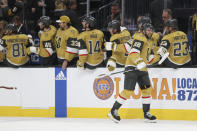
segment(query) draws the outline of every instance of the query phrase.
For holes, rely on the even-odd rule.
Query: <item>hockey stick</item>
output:
[[[158,63],[158,65],[160,65],[168,58],[169,54],[169,52],[167,52],[167,54],[166,52]]]
[[[135,68],[130,70],[125,71],[125,70],[112,73],[108,74],[101,74],[97,76],[98,80],[100,78],[103,78],[107,76],[110,76],[121,73],[125,73],[137,70],[139,69]],[[148,65],[146,66],[147,68],[154,67],[161,64],[157,63],[154,63],[156,64]]]

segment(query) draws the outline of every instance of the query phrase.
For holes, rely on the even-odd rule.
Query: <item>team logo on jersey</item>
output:
[[[66,80],[66,78],[63,72],[61,70],[56,76],[55,80]]]
[[[93,89],[96,96],[100,99],[105,100],[109,98],[110,98],[113,93],[114,89],[114,85],[112,79],[108,76],[102,78],[98,78],[94,80],[94,84]]]

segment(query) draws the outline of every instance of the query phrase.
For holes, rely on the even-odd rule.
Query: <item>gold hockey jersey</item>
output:
[[[159,48],[160,36],[158,33],[153,32],[152,37],[151,37],[153,41],[153,48],[155,54]]]
[[[4,47],[6,48],[6,58],[9,63],[16,66],[20,66],[23,65],[28,62],[29,58],[30,50],[28,46],[29,46],[29,40],[27,35],[21,34],[18,34],[14,35],[7,35],[2,38]]]
[[[5,60],[5,55],[3,51],[0,51],[0,62],[3,62],[4,58]]]
[[[68,61],[72,60],[73,57],[78,53],[77,48],[78,47],[74,46],[78,35],[78,30],[71,26],[69,28],[65,30],[59,29],[57,31],[55,38],[55,45],[57,54],[57,58],[62,59],[67,59]]]
[[[128,55],[125,49],[124,44],[126,42],[130,40],[131,38],[130,32],[127,30],[123,30],[123,31],[117,34],[114,34],[112,37],[111,35],[110,42],[114,42],[118,45],[117,46],[116,50],[112,52],[112,55],[110,59],[114,60],[114,61],[120,65],[124,66]]]
[[[77,38],[78,42],[77,43],[79,47],[79,59],[80,63],[87,63],[87,64],[92,66],[96,66],[103,62],[104,58],[104,54],[102,48],[103,50],[104,42],[104,35],[102,31],[95,29],[94,30],[86,31],[82,32]]]
[[[159,34],[158,34],[154,32],[153,33],[151,38],[153,43],[152,42],[153,46],[153,50],[155,54],[159,48],[158,43],[159,45],[160,39],[160,38]],[[136,31],[132,37],[134,40],[138,35],[142,35],[142,32],[138,31]]]
[[[137,63],[138,64],[142,62],[146,62],[144,63],[149,64],[149,56],[150,56],[152,51],[151,50],[153,47],[152,41],[151,39],[147,39],[144,34],[141,33],[141,34],[136,35],[134,39],[132,40],[131,49],[128,56],[126,61],[126,65],[124,66],[129,67],[127,66],[133,67],[137,67]],[[147,71],[147,70],[146,66],[145,68],[142,68],[141,71]]]
[[[48,31],[44,31],[41,33],[40,40],[40,51],[39,55],[42,57],[48,57],[52,55],[54,53],[55,49],[55,40],[56,28],[54,26],[50,25],[50,30]]]
[[[169,61],[177,65],[183,65],[189,62],[191,59],[189,52],[189,46],[187,36],[184,32],[180,31],[176,31],[176,32],[171,33],[163,37],[162,42],[161,40],[161,45],[159,45],[167,49],[169,53],[168,60],[169,58]]]

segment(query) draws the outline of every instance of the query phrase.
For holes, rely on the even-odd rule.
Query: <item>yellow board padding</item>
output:
[[[150,112],[155,115],[156,115],[157,119],[162,120],[186,120],[197,121],[197,115],[194,114],[197,114],[197,110],[188,110],[170,109],[151,109],[151,111]],[[69,107],[68,106],[67,111],[68,118],[108,118],[107,116],[108,112],[109,114],[110,108],[89,108],[73,107]],[[143,119],[143,114],[142,109],[135,109],[121,108],[119,111],[119,113],[122,119]]]
[[[55,117],[55,107],[50,107],[47,109],[22,109],[21,107],[15,106],[0,106],[0,116],[4,116],[17,117]]]

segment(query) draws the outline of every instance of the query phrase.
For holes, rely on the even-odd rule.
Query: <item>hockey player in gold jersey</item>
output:
[[[77,47],[75,45],[77,39],[78,33],[77,29],[75,29],[72,25],[71,27],[70,18],[66,16],[61,16],[59,20],[55,21],[58,22],[60,27],[57,31],[55,39],[56,41],[55,45],[57,54],[58,62],[60,64],[62,64],[64,61],[64,65],[71,61],[78,53]],[[65,66],[64,68],[66,68]],[[75,64],[76,66],[76,63]]]
[[[5,59],[5,55],[4,48],[2,47],[0,47],[0,64],[3,63],[4,59]]]
[[[28,63],[29,59],[29,56],[27,56],[31,53],[35,53],[38,54],[40,49],[32,46],[33,44],[32,38],[33,37],[22,34],[17,34],[17,27],[13,24],[8,24],[7,27],[6,31],[6,35],[0,40],[0,48],[1,50],[4,49],[6,50],[6,61],[5,61],[8,66],[15,67],[19,67],[24,65]]]
[[[104,46],[104,35],[102,31],[95,29],[96,23],[96,19],[93,17],[88,17],[87,16],[85,25],[86,31],[83,32],[79,34],[79,35],[77,38],[77,43],[76,43],[79,47],[79,59],[77,63],[78,68],[79,67],[91,69],[94,69],[101,66],[104,66],[104,54],[103,50]]]
[[[151,51],[151,54],[148,59],[148,64],[151,65],[159,61],[159,56],[155,54],[157,54],[157,49],[158,51],[159,47],[158,45],[160,41],[160,37],[159,34],[158,34],[153,31],[152,35],[150,39],[148,39],[148,44],[149,42],[151,46],[152,45],[150,49],[149,47],[149,51]],[[137,38],[143,34],[142,27],[143,24],[150,23],[151,25],[151,19],[149,17],[145,16],[139,16],[137,21],[138,25],[138,31],[136,31],[132,37],[132,39],[125,43],[124,46],[126,51],[129,52],[131,49],[131,45],[133,40],[131,40]]]
[[[177,68],[186,65],[190,65],[191,58],[189,52],[189,46],[187,36],[184,32],[180,31],[178,31],[177,20],[175,19],[170,19],[172,20],[168,20],[165,24],[166,31],[167,35],[163,37],[162,41],[161,42],[160,47],[158,51],[158,53],[162,58],[163,59],[167,58],[166,59],[164,62],[165,66],[171,67],[173,68]]]
[[[155,122],[156,118],[156,117],[152,115],[149,111],[150,111],[151,94],[151,90],[150,85],[151,85],[149,77],[146,66],[148,64],[146,64],[148,60],[148,56],[151,52],[150,53],[149,49],[152,45],[148,43],[148,39],[151,39],[152,35],[152,25],[148,23],[144,24],[142,30],[142,34],[135,37],[132,42],[132,47],[129,53],[129,55],[126,61],[125,70],[125,71],[129,71],[125,73],[124,86],[124,90],[122,91],[117,99],[114,104],[108,115],[110,118],[116,122],[120,122],[120,117],[118,114],[118,110],[126,100],[130,98],[132,93],[135,89],[136,84],[137,82],[140,88],[141,88],[142,94],[142,107],[144,115],[144,119],[148,122]]]
[[[40,35],[40,51],[39,55],[42,57],[41,64],[44,65],[50,65],[55,64],[56,59],[55,46],[55,40],[56,28],[54,26],[50,25],[50,18],[47,16],[42,16],[39,20],[38,26],[39,24],[40,28],[42,31]]]
[[[126,28],[122,29],[120,25],[120,22],[116,20],[112,20],[108,25],[108,29],[111,35],[110,42],[106,42],[105,45],[106,50],[112,50],[112,55],[109,59],[107,63],[107,67],[109,71],[113,71],[116,67],[124,67],[127,57],[127,53],[124,48],[124,43],[131,39],[131,37],[130,33]]]
[[[135,32],[136,33],[132,36],[133,40],[136,36],[137,35],[141,33],[142,33],[142,29],[141,28],[143,24],[148,23],[152,23],[151,19],[149,17],[145,16],[139,16],[138,19],[138,23],[137,21],[138,25],[138,28],[139,30]],[[153,52],[156,53],[157,52],[160,41],[160,35],[158,33],[154,32],[153,33],[151,38],[153,41],[152,45],[153,43]]]

